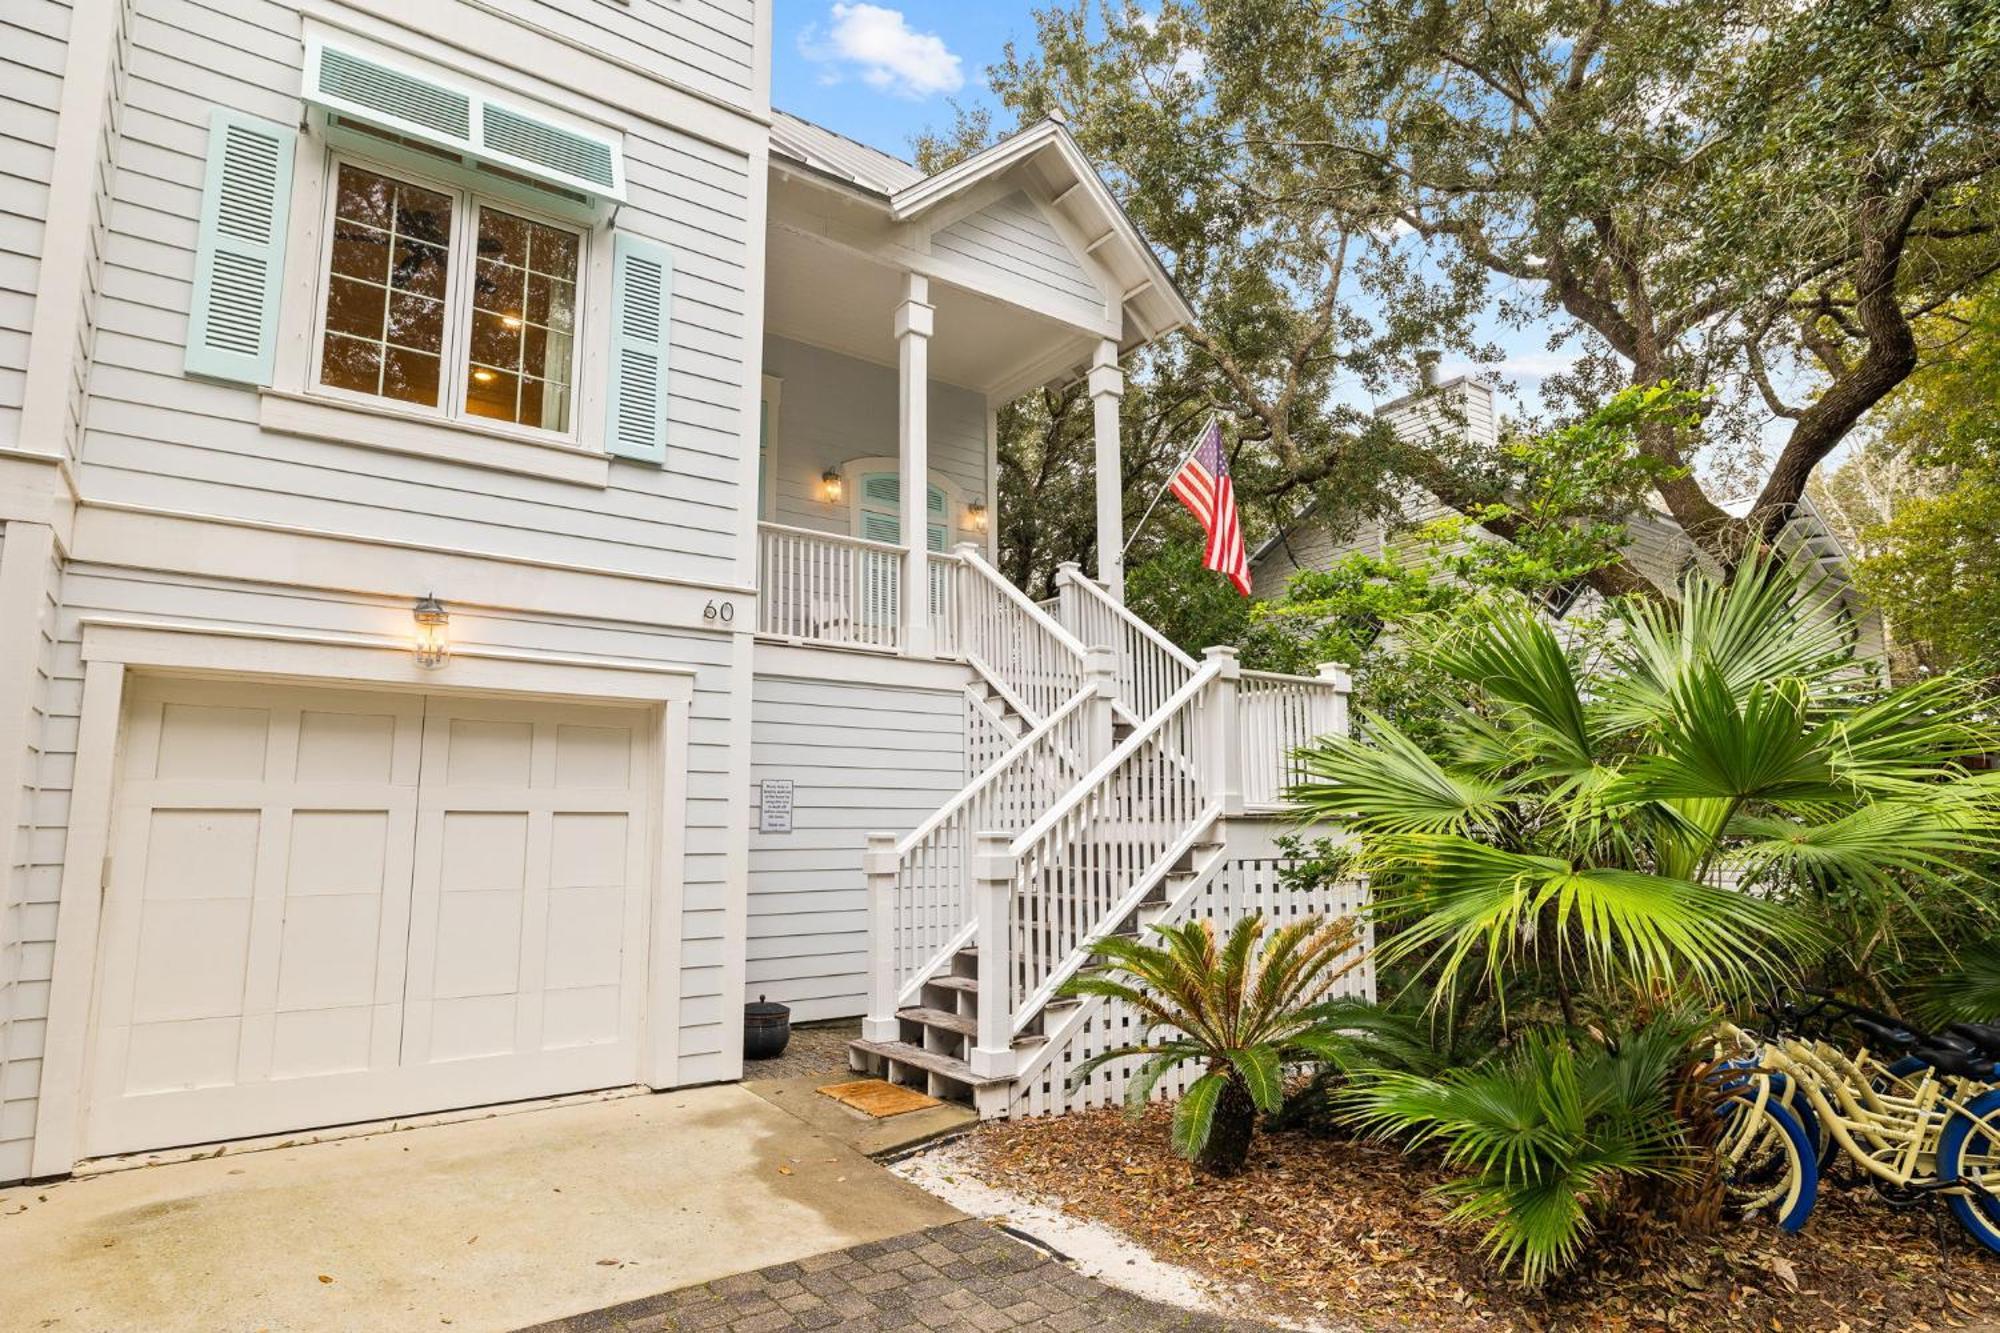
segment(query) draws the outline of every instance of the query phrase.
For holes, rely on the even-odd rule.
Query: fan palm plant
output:
[[[1433,1141],[1442,1146],[1447,1164],[1465,1172],[1442,1189],[1459,1200],[1452,1216],[1489,1223],[1483,1247],[1502,1268],[1517,1270],[1525,1284],[1537,1285],[1576,1261],[1603,1214],[1635,1179],[1689,1179],[1694,1163],[1671,1107],[1671,1080],[1685,1063],[1691,1025],[1671,1021],[1655,1023],[1614,1043],[1578,1042],[1553,1031],[1532,1032],[1497,1060],[1432,1075],[1385,1069],[1361,1073],[1345,1099],[1352,1121],[1367,1132],[1401,1138],[1412,1147]]]
[[[1426,649],[1464,696],[1440,740],[1422,747],[1383,717],[1369,717],[1366,740],[1329,736],[1303,754],[1308,779],[1293,794],[1314,816],[1341,821],[1356,837],[1355,869],[1369,874],[1378,910],[1399,925],[1379,950],[1383,964],[1407,963],[1430,975],[1441,997],[1472,981],[1504,994],[1510,978],[1528,970],[1554,987],[1572,1024],[1577,986],[1683,986],[1709,994],[1739,992],[1788,968],[1815,942],[1814,895],[1832,886],[1890,895],[1911,882],[1964,885],[1967,860],[1994,850],[1995,787],[1967,776],[1959,761],[1991,745],[1968,688],[1946,678],[1876,696],[1846,657],[1844,621],[1825,596],[1776,563],[1750,560],[1729,584],[1694,574],[1679,604],[1636,607],[1610,647],[1607,671],[1587,675],[1547,621],[1525,608],[1500,610]]]
[[[1323,1003],[1340,980],[1361,962],[1356,925],[1350,918],[1305,918],[1270,930],[1261,915],[1241,918],[1220,944],[1210,921],[1152,927],[1161,943],[1114,937],[1096,947],[1097,966],[1066,984],[1066,994],[1105,997],[1128,1005],[1144,1019],[1139,1040],[1084,1061],[1071,1075],[1072,1083],[1109,1061],[1141,1057],[1127,1085],[1127,1106],[1136,1113],[1165,1076],[1191,1061],[1205,1066],[1175,1106],[1171,1145],[1205,1172],[1228,1176],[1243,1168],[1259,1113],[1280,1109],[1285,1066],[1328,1057],[1340,1036]]]
[[[1368,875],[1378,917],[1377,962],[1431,984],[1433,1005],[1530,989],[1561,1006],[1561,1024],[1530,1027],[1498,1058],[1438,1075],[1392,1070],[1357,1076],[1350,1105],[1363,1126],[1436,1141],[1467,1175],[1447,1188],[1464,1196],[1461,1213],[1490,1220],[1489,1251],[1536,1281],[1575,1259],[1621,1179],[1675,1172],[1687,1137],[1672,1108],[1681,1032],[1668,1019],[1617,1045],[1578,1016],[1629,1013],[1636,994],[1654,1011],[1744,996],[1822,957],[1855,953],[1833,940],[1853,904],[1875,904],[1871,919],[1934,933],[1937,902],[1986,913],[1980,867],[1996,850],[1996,786],[1963,762],[1995,747],[1969,687],[1947,678],[1886,692],[1853,663],[1840,609],[1793,570],[1761,557],[1746,561],[1728,583],[1695,573],[1676,602],[1629,607],[1598,671],[1588,671],[1549,623],[1526,608],[1505,608],[1421,645],[1458,694],[1443,731],[1421,744],[1384,717],[1369,717],[1365,739],[1329,737],[1307,751],[1295,800],[1353,835],[1352,869]]]

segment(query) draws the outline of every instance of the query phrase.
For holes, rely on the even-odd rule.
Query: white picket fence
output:
[[[1071,1084],[1071,1071],[1101,1052],[1141,1040],[1144,1032],[1143,1018],[1126,1004],[1089,998],[1084,1019],[1032,1077],[1018,1081],[1011,1092],[1009,1116],[1049,1115],[1123,1103],[1130,1078],[1140,1062],[1138,1058],[1112,1061]],[[1231,859],[1168,923],[1208,919],[1220,934],[1249,914],[1261,914],[1275,925],[1307,917],[1358,916],[1366,902],[1365,886],[1354,880],[1300,890],[1287,889],[1278,882],[1282,862],[1275,858]],[[1361,963],[1342,978],[1332,995],[1373,998],[1375,981],[1369,947],[1373,939],[1363,928]],[[1159,1082],[1151,1095],[1154,1100],[1175,1100],[1203,1070],[1199,1064],[1190,1064]]]

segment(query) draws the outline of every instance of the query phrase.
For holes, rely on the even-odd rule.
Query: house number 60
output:
[[[709,600],[704,609],[704,619],[711,621],[719,621],[723,623],[732,623],[735,616],[735,608],[733,602],[727,601],[718,602],[714,600]]]

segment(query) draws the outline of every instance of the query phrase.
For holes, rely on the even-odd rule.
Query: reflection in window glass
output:
[[[343,163],[338,170],[320,379],[324,385],[427,406],[439,406],[453,203],[450,196]]]
[[[471,414],[556,431],[568,431],[572,392],[571,375],[580,238],[577,234],[483,205],[478,210],[472,320],[467,356],[466,409]]]

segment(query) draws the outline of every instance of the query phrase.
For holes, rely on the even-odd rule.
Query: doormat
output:
[[[822,1094],[875,1118],[884,1118],[941,1105],[940,1101],[914,1089],[877,1079],[865,1079],[822,1086],[816,1090]]]

